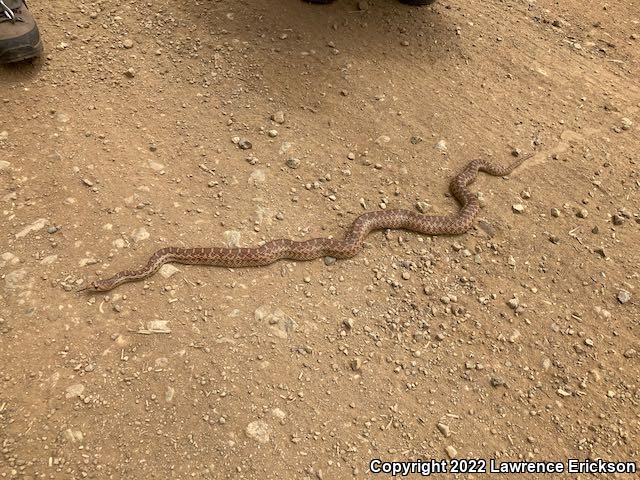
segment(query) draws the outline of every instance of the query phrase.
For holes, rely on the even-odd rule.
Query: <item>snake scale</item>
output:
[[[462,206],[456,214],[436,216],[420,214],[412,211],[399,209],[374,211],[365,213],[356,218],[342,240],[327,238],[315,238],[303,241],[280,239],[269,241],[260,246],[252,248],[227,248],[205,247],[194,248],[168,247],[158,249],[140,269],[120,271],[108,279],[93,281],[80,290],[96,292],[109,291],[124,283],[143,279],[152,275],[165,263],[171,263],[218,266],[223,267],[252,267],[268,265],[278,260],[285,259],[306,261],[327,256],[343,259],[355,256],[363,247],[363,241],[371,231],[385,229],[402,229],[428,235],[458,235],[464,233],[471,227],[480,207],[477,197],[466,187],[475,180],[479,170],[494,176],[505,176],[509,174],[530,156],[518,159],[509,166],[500,166],[482,159],[470,161],[461,172],[452,179],[449,190]]]

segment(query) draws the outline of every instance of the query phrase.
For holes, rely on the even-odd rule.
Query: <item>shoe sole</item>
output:
[[[30,59],[41,55],[43,51],[43,45],[42,41],[38,41],[35,45],[23,45],[3,51],[0,57],[0,64],[5,64],[18,62]]]

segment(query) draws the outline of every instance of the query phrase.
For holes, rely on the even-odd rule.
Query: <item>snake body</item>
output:
[[[474,160],[468,163],[462,171],[451,180],[449,190],[462,206],[456,214],[436,216],[420,214],[412,211],[399,209],[374,211],[365,213],[356,218],[343,239],[317,238],[301,241],[286,239],[273,240],[253,248],[232,248],[198,247],[194,248],[168,247],[157,250],[141,268],[121,271],[107,279],[94,281],[81,290],[98,291],[109,291],[124,283],[144,279],[154,274],[165,263],[172,263],[229,267],[254,267],[268,265],[282,259],[306,261],[327,256],[343,259],[355,256],[363,247],[363,241],[371,231],[385,229],[402,229],[428,235],[458,235],[468,231],[480,209],[478,198],[466,187],[476,179],[478,172],[482,171],[494,176],[507,176],[528,157],[522,157],[506,167],[493,164],[485,160]]]

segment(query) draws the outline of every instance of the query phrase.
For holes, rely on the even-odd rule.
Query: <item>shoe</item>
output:
[[[43,47],[38,28],[33,17],[27,8],[26,3],[22,0],[0,0],[0,64],[16,62],[39,56],[43,52]]]

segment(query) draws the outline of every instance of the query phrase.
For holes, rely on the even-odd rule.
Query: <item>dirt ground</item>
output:
[[[368,461],[461,458],[564,461],[569,458],[640,461],[639,306],[640,243],[640,7],[637,1],[596,2],[536,0],[440,1],[428,8],[411,8],[389,0],[314,6],[295,0],[80,2],[31,2],[47,47],[45,57],[31,64],[0,68],[0,479],[287,478],[313,479],[372,478]],[[482,175],[474,185],[484,205],[473,230],[459,237],[430,237],[398,231],[372,233],[357,258],[342,261],[280,262],[265,268],[236,270],[182,265],[104,294],[77,294],[86,283],[142,264],[155,249],[165,246],[255,245],[269,239],[340,235],[360,212],[382,208],[408,208],[436,214],[454,213],[458,206],[446,192],[449,180],[471,159],[481,157],[507,164],[519,152],[536,154],[507,179]],[[586,474],[565,474],[553,478],[592,478]]]

